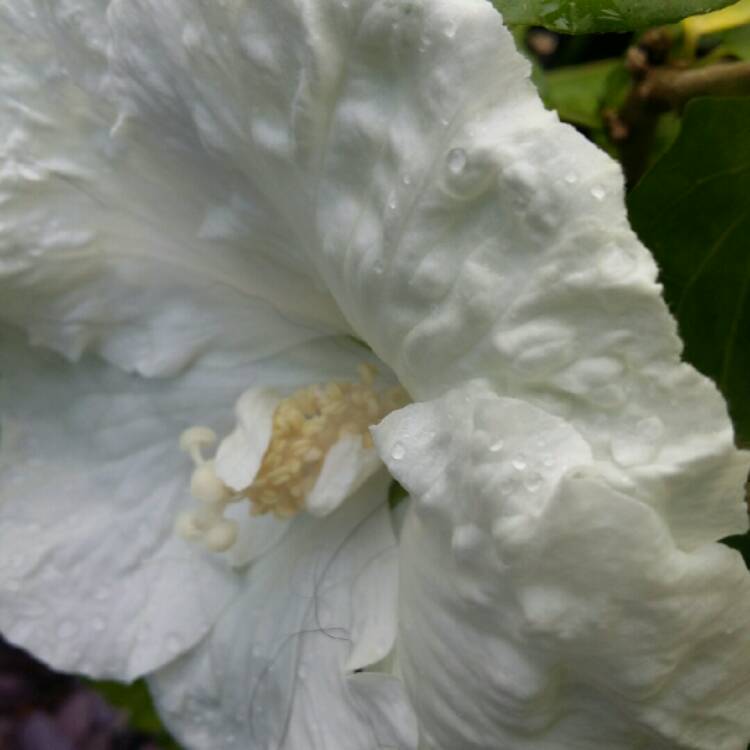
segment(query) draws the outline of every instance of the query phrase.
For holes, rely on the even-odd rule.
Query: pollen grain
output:
[[[382,419],[392,411],[408,403],[408,396],[401,386],[391,387],[379,392],[374,386],[376,371],[372,365],[366,364],[359,367],[360,380],[356,383],[336,381],[321,385],[312,385],[296,391],[279,403],[274,413],[272,435],[260,467],[253,482],[242,494],[251,501],[253,515],[272,513],[279,517],[291,517],[303,509],[306,497],[312,489],[321,471],[328,451],[346,435],[360,436],[364,447],[372,447],[369,427]]]

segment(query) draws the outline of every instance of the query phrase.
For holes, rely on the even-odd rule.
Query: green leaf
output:
[[[694,14],[707,12],[730,5],[733,0],[494,0],[494,4],[503,15],[506,22],[512,24],[539,25],[563,33],[581,33],[623,31],[643,28],[659,24],[673,22]]]
[[[715,380],[728,402],[739,445],[750,446],[750,252],[750,98],[707,98],[693,101],[686,108],[681,132],[672,146],[636,186],[629,199],[631,220],[636,231],[653,252],[660,267],[667,301],[677,318],[685,345],[685,357],[700,370]]]
[[[154,738],[162,750],[180,750],[178,746],[165,730],[154,707],[148,688],[144,680],[139,680],[131,684],[127,684],[110,681],[89,681],[90,686],[107,700],[113,706],[122,710],[127,714],[129,727],[133,729],[147,734]]]
[[[611,59],[591,63],[554,69],[544,75],[544,83],[543,96],[548,107],[556,109],[562,120],[585,127],[593,128],[602,126],[601,110],[602,102],[607,91],[608,81],[615,70],[624,69],[621,60]]]
[[[719,49],[724,54],[728,54],[743,60],[750,60],[750,26],[742,26],[728,31],[723,35]]]

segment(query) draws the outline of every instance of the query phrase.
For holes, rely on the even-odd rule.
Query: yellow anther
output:
[[[214,431],[207,427],[203,426],[194,426],[183,431],[180,437],[179,445],[182,450],[189,453],[194,463],[197,465],[204,463],[204,459],[202,453],[203,448],[212,446],[216,442],[217,437]]]
[[[305,422],[301,429],[302,434],[311,437],[317,435],[323,430],[325,425],[324,420],[319,417],[314,417]]]
[[[207,548],[216,552],[226,551],[233,546],[237,538],[238,532],[237,524],[227,519],[221,519],[208,529],[204,540]]]
[[[331,401],[337,402],[341,400],[344,394],[341,384],[334,382],[327,384],[325,391],[325,397]]]
[[[338,432],[338,437],[342,438],[347,435],[355,435],[361,433],[360,427],[358,424],[351,422],[343,424],[339,427]]]
[[[341,401],[329,401],[323,405],[321,412],[323,416],[335,416],[341,414],[345,411],[347,407],[345,402]]]
[[[374,387],[376,369],[367,363],[359,368],[360,383],[349,383],[336,381],[321,385],[307,387],[292,394],[278,405],[274,414],[272,436],[254,481],[242,494],[251,500],[253,516],[271,512],[280,517],[290,517],[300,511],[322,468],[326,455],[333,445],[344,436],[360,436],[365,447],[373,447],[368,427],[378,422],[394,408],[408,403],[408,397],[401,387],[394,387],[378,393]]]
[[[368,364],[359,367],[360,383],[335,382],[303,388],[279,403],[273,414],[271,437],[252,484],[238,493],[232,491],[217,475],[214,460],[205,458],[202,451],[216,442],[216,435],[208,427],[193,427],[181,434],[180,447],[190,454],[195,465],[191,480],[191,494],[200,502],[194,509],[180,515],[176,523],[176,531],[185,538],[201,543],[213,551],[226,551],[235,543],[238,533],[237,524],[223,515],[228,505],[242,499],[249,499],[251,515],[273,514],[281,518],[293,517],[302,509],[320,474],[329,450],[344,437],[359,437],[366,449],[374,446],[368,429],[394,409],[408,403],[408,396],[402,388],[394,387],[378,392],[374,387],[376,369]]]
[[[308,448],[304,455],[304,459],[305,463],[310,463],[315,462],[319,460],[323,457],[323,452],[318,448]]]
[[[228,489],[217,476],[214,468],[213,461],[209,461],[197,466],[193,473],[191,480],[191,494],[197,499],[203,502],[213,504],[225,502],[229,497],[231,493]]]

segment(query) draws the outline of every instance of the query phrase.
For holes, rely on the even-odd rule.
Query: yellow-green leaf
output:
[[[715,10],[731,4],[732,0],[493,0],[508,24],[540,25],[564,33],[583,33],[632,30],[664,23],[671,23],[692,15]]]

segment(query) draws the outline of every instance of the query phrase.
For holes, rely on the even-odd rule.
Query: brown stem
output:
[[[690,99],[706,95],[721,96],[750,94],[750,62],[726,62],[693,69],[683,69],[664,67],[650,69],[641,83],[634,88],[634,94],[660,111],[681,110]]]
[[[750,62],[721,62],[701,68],[683,68],[665,65],[651,66],[648,60],[648,50],[641,47],[634,47],[628,52],[627,62],[634,79],[633,87],[619,111],[610,111],[603,113],[611,138],[618,146],[628,182],[633,185],[644,172],[647,165],[660,115],[666,112],[682,110],[688,101],[699,96],[750,95]]]

